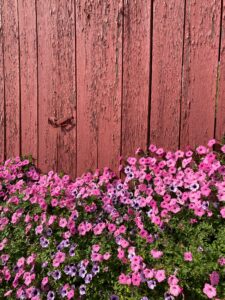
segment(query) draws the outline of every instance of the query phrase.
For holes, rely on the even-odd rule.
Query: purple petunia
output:
[[[87,274],[85,277],[85,283],[87,284],[91,282],[93,277],[92,274]]]
[[[119,300],[119,297],[116,295],[111,295],[110,298],[110,300]]]
[[[54,300],[55,298],[55,293],[53,291],[49,291],[47,295],[47,300]]]
[[[84,278],[87,273],[87,270],[84,268],[80,268],[79,271],[79,276],[82,278]]]
[[[41,237],[40,239],[40,243],[41,247],[46,248],[49,246],[49,242],[45,237]]]
[[[61,271],[60,270],[56,270],[51,273],[52,277],[56,280],[59,280],[61,277]]]
[[[79,287],[79,291],[80,295],[85,295],[86,293],[86,285],[82,285]]]
[[[150,290],[151,288],[153,290],[156,286],[156,281],[154,280],[150,280],[146,282],[148,283],[147,284]]]

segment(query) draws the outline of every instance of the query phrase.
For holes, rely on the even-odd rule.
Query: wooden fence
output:
[[[21,0],[0,0],[0,160],[20,154],[32,154],[41,169],[46,172],[51,169],[60,170],[75,176],[89,169],[106,166],[117,169],[119,155],[125,156],[133,154],[137,147],[145,148],[151,142],[169,149],[202,143],[213,137],[220,139],[225,129],[225,1],[220,0],[199,1],[195,0]]]

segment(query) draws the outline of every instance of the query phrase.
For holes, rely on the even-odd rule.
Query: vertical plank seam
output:
[[[99,167],[99,144],[98,146],[99,140],[99,119],[98,121],[99,114],[99,110],[97,106],[96,112],[97,116],[95,117],[97,117],[96,124],[97,122],[96,129],[96,166],[98,170]]]
[[[55,164],[57,172],[60,173],[62,172],[62,169],[59,169],[59,160],[58,162],[59,158],[59,154],[60,138],[60,134],[58,130],[57,129],[56,136],[56,164]]]
[[[96,124],[96,130],[95,134],[96,138],[96,166],[98,170],[99,166],[99,99],[97,99],[96,110],[96,121],[95,126]],[[84,171],[86,171],[85,169]],[[111,7],[110,8],[111,10]]]
[[[180,108],[179,125],[179,129],[178,146],[180,149],[181,145],[181,134],[182,116],[182,99],[183,93],[184,71],[184,56],[185,40],[186,22],[186,12],[187,0],[184,0],[184,7],[183,30],[183,36],[182,51],[182,55],[181,72],[181,84],[180,101]]]
[[[54,88],[54,83],[58,81],[58,79],[60,72],[58,64],[60,60],[59,55],[60,52],[59,49],[61,50],[61,46],[59,46],[60,42],[59,43],[60,37],[59,39],[58,24],[58,17],[60,14],[60,5],[61,4],[56,1],[52,1],[54,3],[50,2],[51,9],[50,7],[50,16],[51,24],[52,26],[52,20],[51,18],[53,18],[53,27],[51,26],[51,34],[52,32],[55,24],[56,36],[57,52],[58,54],[56,59],[53,53],[52,58],[54,62],[56,61],[57,67],[57,71],[55,72],[56,76],[57,77],[52,80]],[[62,173],[62,169],[59,170],[59,163],[58,158],[59,160],[59,155],[60,139],[60,132],[58,131],[62,129],[60,127],[59,130],[56,130],[56,155],[54,163],[55,168],[58,173]],[[56,97],[54,97],[54,112],[57,119],[59,116],[59,111],[61,106],[62,108],[62,101],[58,104],[59,97],[57,92],[53,87],[54,92]],[[56,16],[56,22],[54,22],[54,16],[52,13],[52,4],[55,9]],[[51,104],[51,109],[52,107],[52,102]],[[54,38],[54,34],[53,32],[53,36]],[[53,37],[53,41],[54,43],[54,39]]]
[[[150,50],[149,57],[149,84],[148,101],[148,105],[147,124],[147,143],[146,147],[148,148],[149,145],[151,140],[150,135],[150,131],[151,127],[150,125],[151,113],[151,109],[152,91],[152,74],[153,56],[153,27],[154,21],[153,23],[154,15],[153,11],[154,9],[153,4],[154,0],[151,0],[150,15],[150,47],[149,52]]]
[[[216,138],[217,120],[218,103],[219,91],[220,73],[220,64],[221,54],[222,36],[222,30],[223,12],[223,0],[221,0],[221,4],[220,19],[219,39],[218,56],[218,61],[216,77],[216,90],[215,103],[214,120],[214,138]],[[219,138],[222,139],[222,137]]]
[[[221,4],[220,19],[220,28],[219,37],[219,41],[218,56],[218,62],[220,62],[221,53],[222,37],[222,30],[223,14],[223,6],[224,2],[225,1],[221,0]]]
[[[123,89],[124,79],[124,34],[125,10],[125,1],[123,0],[122,3],[122,12],[123,10],[122,19],[122,46],[121,44],[122,50],[122,56],[121,77],[121,108],[120,112],[121,114],[120,135],[120,156],[122,156],[123,152],[123,97],[124,93]],[[128,4],[127,2],[126,4]],[[121,174],[120,175],[121,177]]]
[[[36,155],[37,153],[36,161],[37,167],[39,163],[39,68],[38,51],[38,29],[37,12],[37,0],[35,0],[35,6],[36,30],[36,75],[37,89],[36,93],[37,101],[36,99],[37,108],[36,123],[37,125],[36,129],[37,139],[37,144]]]
[[[96,117],[96,134],[95,132],[96,138],[96,166],[98,170],[99,167],[99,144],[98,146],[99,140],[99,102],[97,98]]]
[[[21,157],[22,153],[22,122],[21,105],[21,60],[20,53],[21,55],[20,46],[20,30],[19,13],[19,5],[18,1],[20,0],[17,0],[17,15],[18,21],[17,19],[18,26],[18,30],[17,28],[18,34],[18,59],[19,77],[19,154]]]
[[[74,49],[75,53],[75,114],[76,130],[75,128],[76,134],[76,139],[75,143],[76,143],[75,147],[76,155],[76,164],[75,177],[77,177],[78,170],[77,165],[78,167],[78,154],[77,156],[78,150],[78,144],[77,139],[78,135],[77,124],[78,119],[77,116],[77,109],[78,103],[77,98],[78,100],[77,91],[77,20],[76,13],[77,9],[76,4],[76,0],[74,0],[74,19],[75,33],[74,31],[75,36],[74,41],[75,45]]]
[[[4,118],[3,122],[4,126],[4,138],[3,145],[4,149],[3,157],[5,161],[7,156],[6,151],[6,102],[5,85],[5,64],[4,47],[4,32],[3,15],[3,5],[2,3],[1,10],[1,22],[2,22],[1,26],[2,26],[0,30],[1,30],[2,38],[2,47],[3,71],[3,102],[4,100],[3,106],[3,110],[4,114],[3,118]]]

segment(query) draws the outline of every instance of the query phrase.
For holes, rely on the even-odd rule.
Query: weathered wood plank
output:
[[[194,146],[198,144],[206,143],[209,139],[213,137],[214,133],[215,102],[216,92],[216,84],[219,42],[220,22],[221,1],[213,1],[215,0],[203,1],[187,0],[185,32],[184,61],[183,83],[182,108],[181,131],[180,135],[181,146],[189,145]]]
[[[169,1],[163,0],[155,0],[153,3],[153,33],[152,84],[151,106],[150,127],[150,140],[151,142],[170,150],[178,147],[179,141],[180,104],[181,98],[181,85],[182,63],[182,56],[184,17],[184,1],[179,1],[173,0]]]
[[[78,134],[77,139],[77,146],[78,150],[77,157],[77,169],[79,174],[89,169],[106,166],[117,169],[120,152],[121,115],[122,49],[122,0],[103,1],[77,0],[77,4],[76,8],[77,14],[77,81],[78,85],[77,96],[77,130]]]
[[[101,79],[101,83],[99,96],[99,117],[98,140],[98,167],[102,168],[106,166],[116,171],[118,170],[121,145],[121,105],[122,83],[122,37],[123,15],[123,0],[109,0],[102,2],[103,11],[102,16],[102,23],[100,23],[101,41],[99,46],[103,53],[99,52],[100,63],[102,67],[99,73]]]
[[[41,0],[37,2],[38,43],[38,75],[39,83],[38,87],[39,99],[39,114],[38,118],[39,128],[39,166],[44,171],[51,169],[65,172],[75,176],[76,172],[76,127],[68,125],[56,128],[49,123],[49,118],[55,118],[57,121],[63,118],[68,119],[76,117],[75,112],[76,103],[75,92],[75,19],[74,0],[66,1],[47,1]]]
[[[80,1],[76,1],[76,20],[77,54],[77,174],[79,175],[88,170],[97,168],[97,136],[98,132],[97,114],[97,86],[99,83],[99,78],[95,76],[97,71],[100,67],[99,62],[91,58],[92,54],[94,56],[97,51],[95,47],[96,43],[94,34],[96,18],[94,10],[91,5],[88,6],[88,2]],[[94,45],[90,48],[92,43]]]
[[[17,0],[4,0],[3,3],[2,19],[3,31],[3,40],[4,62],[5,88],[5,105],[6,134],[6,157],[11,157],[16,156],[20,154],[20,106],[19,65],[19,46],[18,25]]]
[[[0,1],[0,161],[1,163],[4,159],[5,149],[5,132],[4,128],[5,126],[5,122],[4,99],[4,62],[3,43],[3,33],[2,14],[3,5],[2,7],[2,1]]]
[[[218,68],[217,88],[218,88],[217,94],[217,98],[216,119],[216,125],[215,136],[220,142],[224,136],[225,138],[225,2],[223,2],[223,10],[222,21],[221,26],[222,24],[221,33],[221,39],[220,58],[220,62]]]
[[[126,157],[134,154],[136,149],[139,147],[146,150],[148,129],[148,106],[149,96],[150,74],[150,54],[151,24],[151,0],[142,0],[140,1],[125,1],[124,14],[123,59],[123,87],[122,110],[122,156]]]
[[[19,25],[20,45],[20,60],[21,94],[21,151],[23,155],[31,154],[35,162],[37,161],[37,58],[36,25],[36,15],[35,0],[19,0],[18,3]]]

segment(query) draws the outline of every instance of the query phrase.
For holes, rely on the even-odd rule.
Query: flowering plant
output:
[[[161,299],[169,300],[178,299],[225,299],[225,146],[221,146],[217,151],[212,150],[216,140],[210,140],[207,147],[201,145],[194,150],[167,152],[151,144],[147,154],[138,149],[136,157],[129,157],[119,169],[124,173],[122,180],[106,167],[101,173],[98,169],[93,173],[87,173],[73,181],[66,175],[60,175],[51,171],[46,175],[39,172],[29,159],[16,158],[4,161],[0,168],[0,299],[86,299],[136,300]]]

